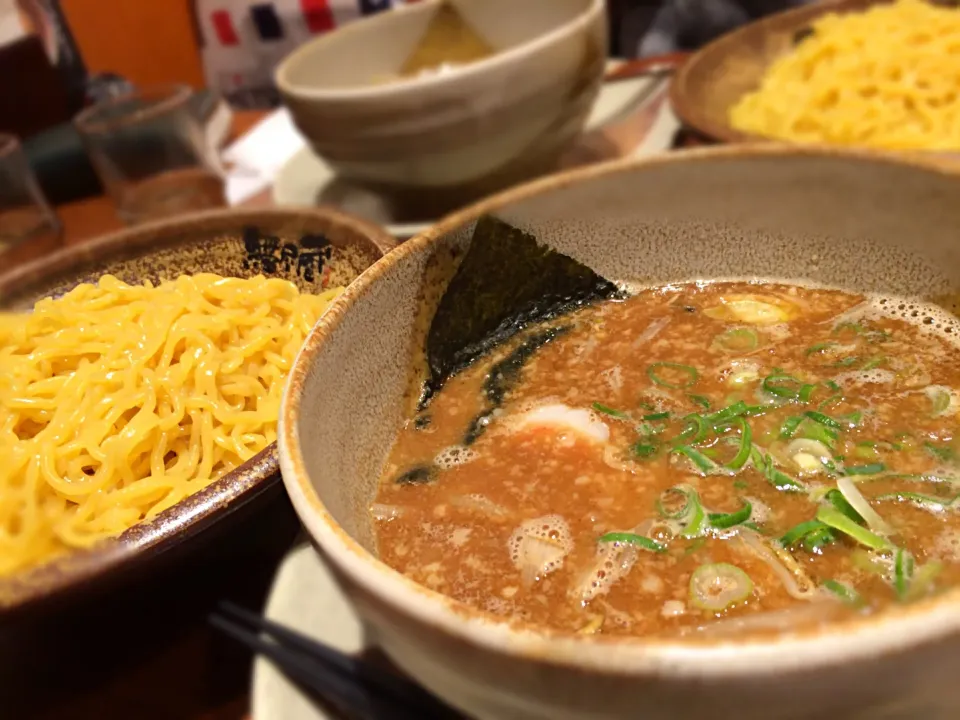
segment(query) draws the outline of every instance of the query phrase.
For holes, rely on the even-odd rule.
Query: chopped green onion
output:
[[[950,392],[942,388],[934,387],[926,389],[930,392],[926,393],[931,397],[932,407],[931,412],[934,417],[943,413],[949,408],[951,401],[951,396]]]
[[[843,415],[839,415],[834,419],[842,425],[846,425],[848,429],[856,428],[862,422],[863,414],[860,410]]]
[[[884,463],[873,463],[857,466],[846,466],[844,471],[846,475],[874,475],[885,471],[886,467]]]
[[[762,472],[765,478],[779,490],[786,491],[806,491],[804,485],[776,468],[772,458],[769,454],[764,455],[754,447],[751,451],[751,460],[755,467]]]
[[[915,565],[915,560],[912,554],[908,551],[902,548],[897,548],[895,553],[894,566],[894,587],[900,599],[905,599],[909,590],[914,573]]]
[[[703,416],[695,413],[691,413],[683,418],[684,425],[681,431],[672,441],[675,446],[680,444],[689,443],[695,444],[700,442],[705,439],[709,431],[709,427]]]
[[[654,455],[658,452],[658,446],[656,445],[639,441],[632,446],[632,451],[635,456],[642,458],[648,458]]]
[[[751,457],[752,441],[752,433],[750,427],[742,417],[736,417],[732,425],[740,430],[740,440],[738,450],[736,454],[724,467],[729,470],[736,471],[741,469]]]
[[[781,544],[784,548],[789,548],[808,535],[813,532],[828,527],[818,520],[808,520],[800,523],[789,530],[779,540]]]
[[[819,423],[815,422],[808,418],[804,418],[797,430],[799,437],[817,441],[822,443],[829,448],[832,448],[838,436],[837,432],[826,426]]]
[[[835,402],[839,401],[843,399],[843,394],[838,393],[829,397],[825,400],[819,404],[818,409],[822,411],[824,409],[828,407]]]
[[[689,399],[698,405],[706,409],[710,409],[711,405],[710,399],[702,395],[692,394],[688,394]]]
[[[826,415],[816,411],[807,411],[803,414],[808,418],[824,426],[833,430],[840,430],[842,427],[840,423]]]
[[[697,493],[692,487],[680,485],[670,488],[662,493],[656,504],[658,512],[665,518],[680,521],[683,526],[681,533],[682,537],[691,538],[698,537],[703,534],[706,515]],[[671,496],[681,498],[683,503],[678,509],[672,510],[667,506],[673,504]]]
[[[839,489],[829,489],[824,497],[832,506],[849,518],[858,523],[864,523],[863,519],[860,514],[846,499]]]
[[[860,594],[848,585],[832,579],[828,579],[823,582],[823,587],[838,597],[842,602],[853,607],[863,607],[864,601]]]
[[[613,532],[605,534],[599,538],[599,542],[604,543],[615,543],[634,546],[651,552],[662,553],[666,551],[666,546],[650,538],[633,533],[623,532]]]
[[[783,399],[794,400],[798,398],[799,390],[803,383],[795,377],[785,374],[775,372],[764,379],[762,385],[763,390],[769,394]]]
[[[710,513],[708,517],[712,527],[716,529],[727,529],[744,523],[750,520],[752,512],[752,505],[748,502],[744,500],[744,506],[739,510],[732,513]]]
[[[649,378],[657,385],[673,389],[683,389],[691,386],[696,383],[699,376],[698,371],[691,366],[672,362],[657,362],[649,366],[646,371]],[[675,374],[684,374],[687,378],[673,382],[660,376],[657,371],[675,371]]]
[[[766,406],[760,405],[747,405],[743,415],[750,416],[757,416],[762,415],[766,413],[768,409]]]
[[[806,349],[805,354],[808,356],[815,353],[819,353],[832,347],[837,343],[827,342],[816,344]]]
[[[620,419],[629,419],[629,415],[625,412],[614,409],[598,402],[594,402],[592,406],[595,411]]]
[[[821,506],[817,512],[816,518],[829,527],[848,536],[867,547],[877,550],[890,549],[890,543],[884,538],[859,525],[832,506]]]
[[[748,407],[746,403],[741,400],[719,410],[704,416],[704,421],[709,425],[715,427],[744,414]]]
[[[674,452],[680,453],[688,458],[703,473],[709,473],[717,469],[717,464],[708,457],[704,455],[699,451],[687,445],[680,445],[674,448]]]
[[[803,416],[793,416],[786,419],[781,426],[780,431],[780,438],[787,439],[791,438],[796,431],[798,427],[803,420]]]
[[[800,389],[798,393],[798,399],[804,403],[809,402],[810,399],[817,386],[814,384],[804,384]]]
[[[832,334],[836,335],[840,334],[845,330],[851,330],[858,335],[864,332],[866,328],[858,322],[846,321],[838,325],[833,329]]]
[[[830,364],[831,367],[849,367],[859,362],[860,357],[855,356],[843,358],[835,362]]]
[[[880,366],[886,359],[884,356],[875,356],[867,361],[861,368],[860,370],[863,371],[874,369]]]
[[[749,597],[753,591],[753,583],[747,574],[736,566],[726,563],[700,565],[692,574],[689,586],[689,598],[692,605],[701,609],[713,612],[718,612]]]
[[[923,446],[933,455],[940,460],[948,462],[955,459],[956,455],[953,449],[949,447],[938,446],[929,441],[923,443]]]
[[[759,337],[756,331],[749,328],[731,328],[716,336],[713,341],[714,346],[729,352],[747,352],[756,349],[759,343]]]
[[[734,488],[742,490],[748,489],[749,486],[747,482],[743,480],[736,480],[733,484]]]
[[[642,418],[642,420],[646,421],[661,420],[670,418],[671,413],[667,411],[663,412],[658,412],[645,415]]]

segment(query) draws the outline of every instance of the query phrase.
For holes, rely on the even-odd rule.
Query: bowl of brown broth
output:
[[[502,0],[427,0],[365,19],[309,42],[287,57],[276,72],[277,84],[297,126],[315,151],[342,176],[401,201],[404,207],[441,212],[552,169],[558,157],[579,136],[602,81],[606,51],[605,4],[599,0],[533,0],[519,4]]]
[[[956,718],[960,702],[949,659],[960,649],[958,463],[960,328],[956,315],[960,176],[928,163],[859,152],[765,146],[702,150],[575,171],[522,186],[448,218],[383,259],[357,281],[308,338],[284,393],[278,442],[284,483],[305,526],[386,653],[404,670],[452,705],[477,718],[743,718]]]

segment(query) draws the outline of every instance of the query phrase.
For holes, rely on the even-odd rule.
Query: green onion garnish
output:
[[[780,437],[784,439],[788,439],[792,437],[803,420],[803,416],[793,416],[786,419],[781,426],[780,431]]]
[[[709,425],[715,427],[746,413],[748,406],[744,401],[739,401],[717,411],[704,416],[704,421]]]
[[[829,342],[825,342],[816,344],[806,349],[805,354],[808,356],[815,353],[820,353],[836,345],[836,343]]]
[[[696,538],[703,534],[706,515],[698,495],[692,487],[680,485],[670,488],[662,493],[656,504],[658,512],[665,518],[680,521],[683,525],[682,536],[688,538]],[[678,508],[674,508],[682,499],[682,504]]]
[[[956,454],[953,449],[949,447],[938,446],[928,441],[923,443],[923,445],[932,455],[940,460],[948,462],[955,460]]]
[[[854,521],[861,524],[865,521],[856,510],[846,499],[838,489],[831,489],[823,496],[832,506],[849,518]]]
[[[861,526],[832,506],[821,506],[817,512],[816,518],[829,527],[848,536],[867,547],[875,550],[890,549],[890,543],[884,538]]]
[[[599,538],[599,542],[604,543],[615,543],[629,545],[643,549],[651,552],[660,553],[666,552],[666,546],[652,539],[634,533],[622,532],[613,532],[605,534]]]
[[[938,388],[933,391],[931,401],[932,399],[932,407],[931,411],[932,415],[936,416],[941,414],[949,408],[951,401],[951,394],[946,390]]]
[[[836,431],[842,429],[841,424],[828,416],[816,411],[807,411],[803,414],[808,418],[826,427]]]
[[[696,383],[699,376],[698,371],[691,366],[672,362],[657,362],[649,366],[646,371],[649,378],[657,385],[673,389],[683,389],[691,386]],[[660,375],[660,373],[667,370],[673,376],[686,376],[675,378],[675,382]]]
[[[894,561],[894,587],[900,600],[905,599],[909,591],[915,568],[915,560],[912,554],[908,551],[902,548],[897,548]]]
[[[629,415],[622,411],[617,410],[598,402],[594,402],[592,406],[595,411],[620,419],[629,419]]]
[[[650,421],[667,419],[670,417],[671,413],[667,411],[663,412],[658,412],[645,415],[641,419],[645,421]]]
[[[639,441],[632,446],[632,451],[635,456],[642,458],[648,458],[656,454],[658,450],[658,446],[656,445]]]
[[[797,432],[801,438],[815,440],[824,444],[829,448],[833,448],[835,442],[838,436],[837,432],[830,428],[808,418],[804,418],[804,420],[798,427]]]
[[[718,467],[716,463],[708,457],[704,455],[699,451],[687,445],[680,445],[674,448],[674,452],[680,453],[688,458],[699,470],[705,474],[715,471]]]
[[[689,399],[698,405],[706,409],[710,409],[711,405],[710,399],[702,395],[692,394],[688,394]]]
[[[873,463],[857,466],[846,466],[843,472],[847,475],[874,475],[885,471],[886,467],[884,463]]]
[[[784,549],[792,546],[814,531],[828,527],[818,520],[808,520],[800,523],[789,530],[779,540]]]
[[[865,371],[873,369],[878,367],[887,359],[883,356],[875,356],[867,361],[861,368],[861,371]]]
[[[684,426],[680,434],[673,438],[672,442],[676,445],[687,443],[697,444],[706,438],[709,428],[703,416],[693,413],[683,417]]]
[[[747,574],[736,566],[725,563],[700,565],[692,574],[689,586],[689,599],[692,606],[713,612],[717,612],[745,599],[753,592],[753,583]]]
[[[713,513],[709,514],[710,525],[717,529],[726,529],[749,521],[752,511],[752,505],[748,502],[744,500],[744,506],[739,510],[732,513]]]
[[[832,579],[828,579],[823,582],[823,587],[838,597],[842,602],[853,607],[862,607],[864,604],[864,600],[857,591],[845,584]]]
[[[716,347],[729,352],[747,352],[756,349],[759,343],[759,336],[755,330],[748,328],[731,328],[720,334],[714,338],[713,343]]]
[[[839,415],[834,419],[842,425],[846,425],[848,429],[856,428],[862,422],[863,414],[860,410],[843,415]]]
[[[752,443],[752,432],[750,427],[742,417],[736,417],[731,426],[740,430],[740,440],[738,450],[736,454],[724,467],[729,470],[736,471],[741,469],[751,457]]]
[[[776,468],[772,458],[769,454],[764,455],[754,447],[751,451],[751,460],[754,466],[763,473],[764,477],[779,490],[786,491],[806,491],[804,485]]]
[[[763,380],[762,387],[764,391],[771,395],[784,399],[793,400],[797,399],[801,387],[803,383],[795,377],[781,373],[776,373],[768,376]]]

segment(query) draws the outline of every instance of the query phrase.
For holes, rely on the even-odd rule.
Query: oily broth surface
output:
[[[738,526],[690,538],[658,534],[667,550],[661,553],[597,542],[606,533],[648,528],[663,492],[682,483],[694,489],[708,513],[733,513],[749,502],[758,537],[776,552],[779,538],[799,523],[811,520],[836,479],[824,473],[808,474],[791,465],[780,430],[786,419],[819,407],[832,418],[861,412],[859,423],[839,433],[832,452],[853,469],[881,462],[886,469],[856,486],[895,531],[895,544],[912,553],[917,569],[935,561],[943,564],[928,592],[960,581],[960,526],[950,510],[935,512],[904,502],[871,500],[884,494],[907,491],[949,497],[952,486],[892,475],[914,473],[948,474],[960,389],[960,353],[952,341],[958,330],[929,308],[831,290],[740,283],[670,286],[591,306],[544,326],[570,328],[538,349],[519,371],[522,380],[508,391],[478,437],[466,448],[462,442],[478,415],[490,409],[482,389],[492,367],[524,341],[520,336],[448,381],[423,416],[411,419],[401,430],[385,468],[374,511],[380,558],[419,583],[494,615],[557,631],[631,635],[673,634],[697,629],[720,619],[738,619],[813,604],[824,606],[823,618],[850,611],[820,587],[831,579],[856,589],[867,611],[898,601],[889,566],[869,562],[874,557],[845,535],[818,549],[790,548],[799,569],[815,585],[805,600],[792,596],[778,571],[739,537],[751,531]],[[707,412],[696,399],[709,398],[712,412],[741,400],[765,406],[763,413],[748,418],[754,444],[775,457],[779,468],[805,486],[802,492],[783,492],[750,462],[737,474],[703,474],[684,456],[664,450],[644,459],[632,452],[643,416],[670,412],[659,437],[667,439],[681,431],[685,414]],[[706,610],[691,601],[690,578],[699,566],[717,563],[735,565],[752,580],[752,592],[721,610]],[[725,299],[758,294],[777,303],[787,317],[760,325],[708,314]],[[809,403],[773,401],[760,388],[774,369],[811,384],[837,381],[841,398],[821,384]],[[647,368],[660,361],[695,367],[698,378],[683,389],[653,383]],[[715,338],[733,327],[756,332],[757,346],[747,350],[718,347]],[[525,564],[517,547],[525,535],[545,538],[549,557]],[[698,445],[723,461],[737,448],[712,438]],[[951,396],[947,409],[932,417],[931,386]],[[596,403],[630,415],[619,418],[594,409]],[[663,372],[678,385],[691,379],[668,369]]]

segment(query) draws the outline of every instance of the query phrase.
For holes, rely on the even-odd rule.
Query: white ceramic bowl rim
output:
[[[274,75],[276,84],[290,94],[306,99],[327,101],[377,99],[390,99],[410,92],[436,88],[448,83],[460,83],[471,79],[491,70],[499,69],[526,55],[533,54],[578,33],[595,19],[596,15],[605,12],[605,0],[591,0],[586,9],[566,22],[544,34],[538,35],[515,46],[498,52],[488,58],[469,63],[449,74],[432,74],[376,85],[323,89],[292,83],[286,76],[294,64],[305,61],[306,57],[316,51],[317,46],[326,43],[334,33],[329,33],[303,45],[283,60],[276,70]],[[389,24],[393,13],[415,12],[421,8],[412,4],[395,8],[389,12],[371,16],[346,26],[336,32],[345,33],[360,33],[374,23]]]
[[[960,587],[909,606],[890,608],[876,615],[839,623],[824,630],[790,636],[737,639],[584,638],[539,634],[489,619],[445,596],[417,584],[377,559],[344,532],[324,506],[306,475],[298,428],[300,399],[293,390],[302,383],[288,382],[282,402],[278,432],[280,463],[284,482],[298,515],[329,560],[358,585],[416,623],[437,628],[454,637],[489,650],[551,664],[587,669],[607,675],[640,675],[661,674],[715,678],[771,674],[841,664],[906,649],[960,631]],[[556,187],[643,167],[713,159],[811,156],[894,163],[959,179],[959,175],[933,161],[917,157],[906,158],[860,150],[786,146],[764,143],[691,150],[640,160],[630,160],[583,168],[532,182],[484,200],[445,219],[426,232],[405,243],[363,273],[347,290],[312,331],[294,364],[290,378],[302,377],[316,350],[340,323],[343,311],[396,262],[402,262],[405,255],[423,252],[446,234],[483,214]]]

